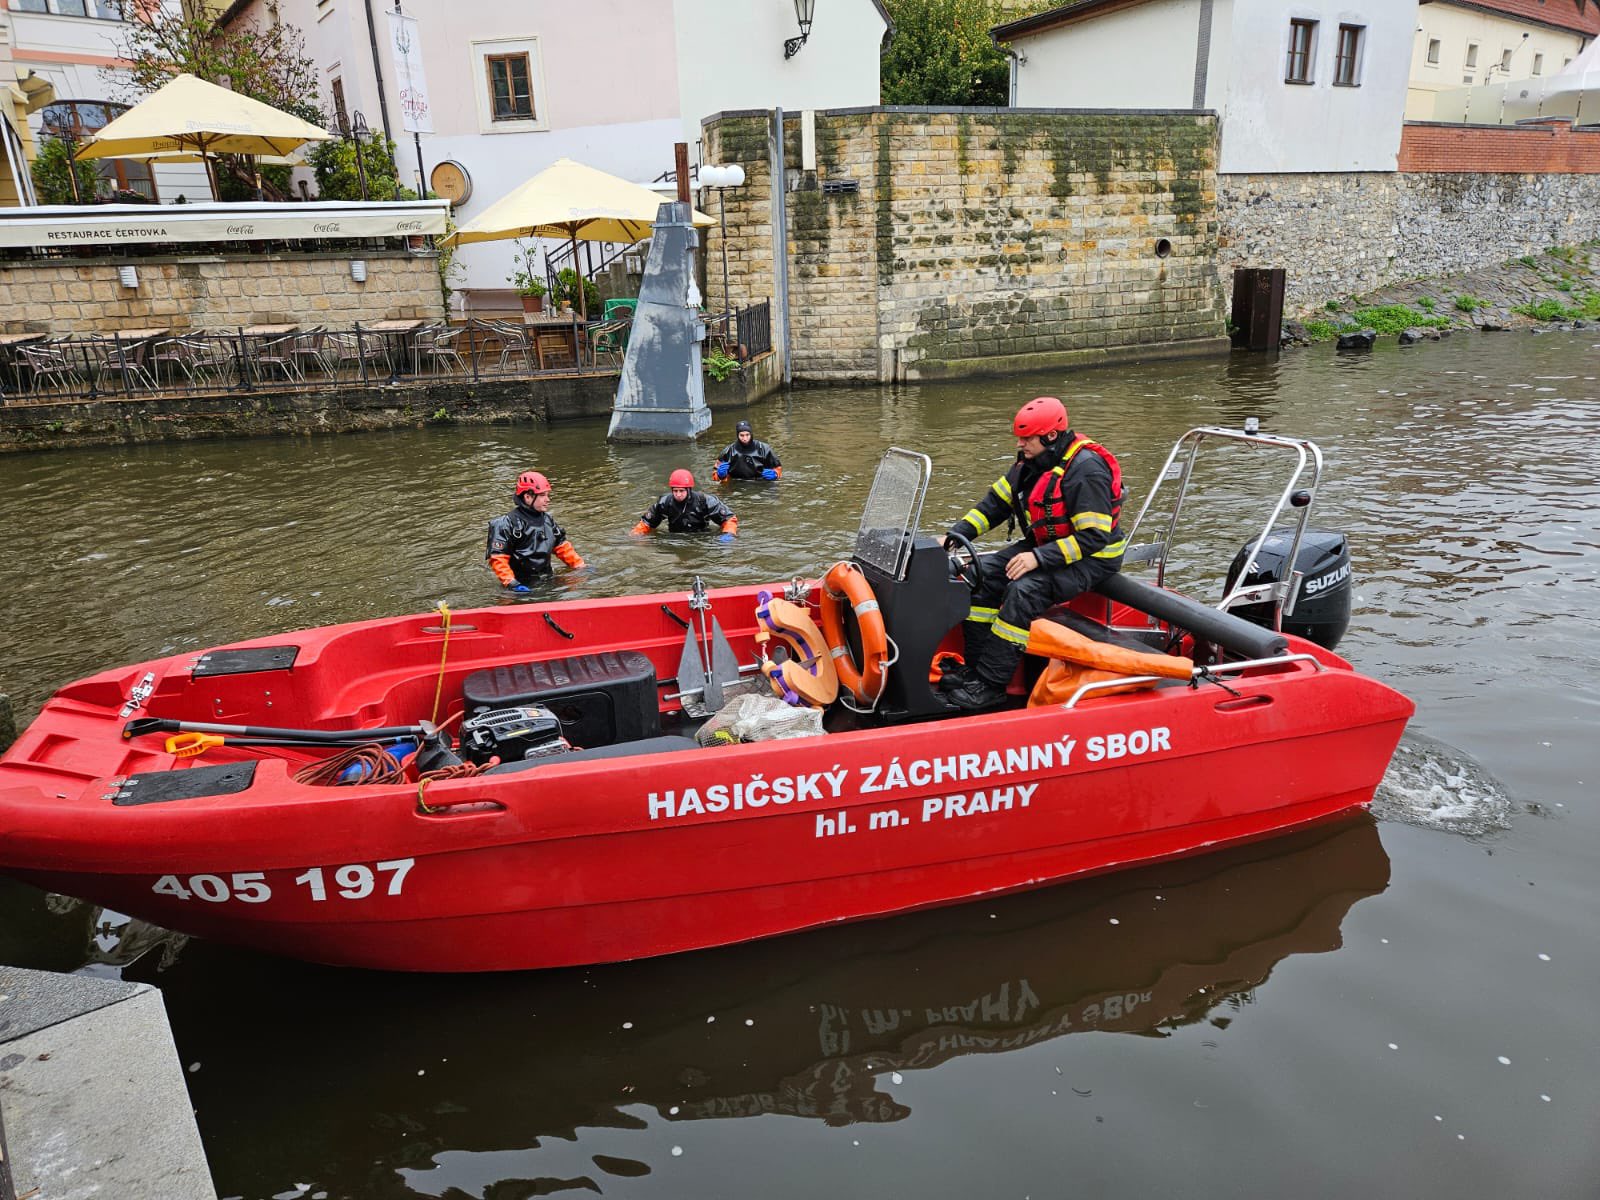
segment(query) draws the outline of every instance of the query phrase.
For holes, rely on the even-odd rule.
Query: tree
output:
[[[95,202],[100,179],[94,162],[82,161],[72,164],[70,160],[71,148],[63,138],[47,137],[41,141],[36,160],[31,165],[31,174],[40,204],[53,205],[90,204]],[[74,195],[71,178],[74,168],[78,179],[78,195]]]
[[[303,53],[304,37],[297,27],[272,20],[263,25],[221,27],[197,5],[193,14],[163,5],[130,5],[131,19],[123,29],[119,53],[128,66],[106,69],[105,80],[132,102],[156,90],[180,73],[189,73],[320,125],[323,119],[319,104],[317,66]]]
[[[418,198],[413,190],[397,184],[397,170],[394,159],[395,143],[379,132],[362,141],[359,171],[354,141],[339,139],[316,144],[307,156],[316,178],[319,198],[325,200],[362,200],[361,171],[366,175],[366,198],[376,201]]]
[[[895,24],[895,32],[883,55],[881,65],[881,99],[884,104],[947,106],[1005,106],[1009,99],[1009,63],[1004,52],[992,41],[989,31],[995,25],[1021,14],[1001,10],[994,0],[887,0],[886,6]]]

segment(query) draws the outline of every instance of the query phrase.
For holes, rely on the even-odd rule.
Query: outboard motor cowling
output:
[[[1283,619],[1282,632],[1304,638],[1328,649],[1334,649],[1347,629],[1351,616],[1354,586],[1347,538],[1343,533],[1306,528],[1293,569],[1302,573],[1302,584],[1292,612]],[[1293,529],[1278,529],[1269,534],[1256,557],[1255,569],[1243,581],[1245,586],[1284,581],[1290,570],[1287,559],[1293,536]],[[1236,616],[1271,629],[1274,608],[1269,602],[1237,606],[1231,610]],[[1231,592],[1256,543],[1252,541],[1239,551],[1227,572],[1226,589]]]

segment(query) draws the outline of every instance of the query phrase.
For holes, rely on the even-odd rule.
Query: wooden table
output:
[[[157,328],[123,329],[114,331],[114,337],[120,339],[124,342],[133,342],[153,339],[166,336],[171,332],[170,327],[160,327]]]
[[[0,348],[8,348],[43,339],[49,335],[42,333],[0,333]]]
[[[573,315],[524,313],[524,320],[541,371],[547,369],[546,362],[547,338],[551,341],[550,349],[559,353],[561,357],[570,359],[573,365],[582,368],[579,354],[580,340],[579,335],[584,328],[583,323]]]
[[[393,319],[375,322],[362,326],[363,332],[371,332],[383,334],[410,333],[423,326],[426,322],[420,319]]]
[[[301,327],[297,324],[262,324],[244,327],[243,332],[246,336],[269,337],[289,335],[298,332]]]

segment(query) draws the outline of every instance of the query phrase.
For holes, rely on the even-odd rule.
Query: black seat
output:
[[[646,738],[634,741],[565,752],[526,760],[503,763],[490,769],[487,774],[511,773],[549,765],[565,764],[574,762],[664,753],[701,748],[693,738],[669,735]]]

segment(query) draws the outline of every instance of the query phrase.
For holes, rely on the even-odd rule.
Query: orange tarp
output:
[[[1194,665],[1191,659],[1152,652],[1143,652],[1095,641],[1053,621],[1038,618],[1030,626],[1027,651],[1051,660],[1033,688],[1028,701],[1030,707],[1066,703],[1083,684],[1115,680],[1130,676],[1154,676],[1186,680],[1192,677]],[[1101,691],[1095,695],[1109,695],[1153,686],[1154,681],[1147,680]]]

